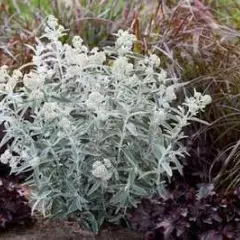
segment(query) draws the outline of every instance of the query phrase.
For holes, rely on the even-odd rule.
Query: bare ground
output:
[[[116,229],[112,228],[101,231],[99,235],[94,235],[93,233],[79,229],[78,225],[73,223],[67,222],[56,222],[48,220],[38,220],[33,226],[29,227],[14,228],[0,234],[0,240],[42,240],[40,239],[48,240],[129,240],[127,239],[134,240],[142,240],[143,238],[141,234],[135,233],[127,229]]]

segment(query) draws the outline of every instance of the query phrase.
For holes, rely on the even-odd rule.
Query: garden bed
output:
[[[0,130],[0,239],[31,239],[97,239],[192,240],[240,240],[240,97],[240,30],[240,9],[235,0],[221,1],[182,0],[160,1],[119,0],[99,1],[66,0],[18,1],[3,0],[0,4],[0,20],[0,92],[1,99]]]
[[[7,228],[3,230],[2,228],[0,231],[0,239],[9,240],[21,240],[56,239],[65,239],[102,240],[125,240],[129,237],[133,240],[143,239],[142,234],[136,233],[122,227],[108,226],[104,227],[102,231],[97,235],[89,231],[81,229],[78,223],[67,221],[60,221],[45,219],[37,212],[35,214],[32,218],[28,218],[26,213],[26,217],[22,216],[24,218],[21,220],[17,213],[21,214],[20,207],[14,205],[14,206],[9,206],[10,213],[11,211],[13,215],[9,217],[13,220],[8,219]],[[3,185],[6,192],[8,192],[8,196],[19,198],[18,202],[19,201],[28,200],[30,193],[30,189],[27,187],[17,183],[17,179],[0,178],[0,180]],[[8,199],[9,205],[13,205],[13,199]],[[18,222],[14,221],[17,216],[19,218]],[[1,218],[1,212],[0,215]]]
[[[42,239],[51,240],[71,240],[80,240],[78,239],[85,240],[124,240],[128,239],[135,240],[140,240],[144,237],[140,234],[132,232],[130,230],[118,228],[111,228],[102,230],[99,235],[95,236],[93,233],[80,229],[78,225],[70,222],[64,221],[55,221],[45,220],[39,217],[38,217],[36,222],[33,226],[27,227],[19,227],[13,228],[5,232],[0,235],[0,239],[9,240],[38,240]]]

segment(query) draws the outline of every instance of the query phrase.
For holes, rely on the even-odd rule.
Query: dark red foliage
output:
[[[145,240],[177,239],[182,240],[189,240],[193,239],[206,240],[221,240],[240,239],[240,188],[233,192],[226,194],[217,194],[212,191],[211,185],[207,185],[201,188],[199,192],[185,185],[180,185],[169,193],[169,199],[165,200],[156,196],[150,199],[143,200],[136,210],[133,211],[129,216],[129,220],[133,228],[138,231],[145,233]]]
[[[15,225],[24,225],[33,223],[33,221],[31,215],[31,209],[26,198],[23,195],[23,193],[20,187],[15,184],[11,181],[4,179],[0,178],[0,230]]]
[[[4,164],[0,162],[0,177],[9,177],[11,170],[10,166],[8,164]],[[8,146],[12,144],[13,140],[13,139],[8,140],[10,141],[4,142],[6,143],[2,145],[0,149],[0,156],[7,150]],[[30,175],[27,173],[21,173],[16,176],[15,177],[13,173],[12,176],[14,176],[15,181],[21,182],[22,180],[26,179],[27,175],[28,176]],[[6,129],[3,122],[2,124],[1,122],[0,127],[0,142],[1,144],[4,138]],[[25,114],[25,116],[24,114],[25,120],[31,121],[34,119],[31,117],[31,113],[29,109]]]

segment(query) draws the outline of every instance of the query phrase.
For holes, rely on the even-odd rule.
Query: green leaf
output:
[[[121,206],[121,203],[124,203],[127,197],[127,192],[123,191],[125,190],[121,190],[115,194],[110,200],[110,204],[114,205],[118,205],[120,204]]]
[[[143,173],[143,174],[140,175],[138,179],[140,179],[144,178],[149,175],[154,174],[158,174],[158,170],[156,169],[154,170],[148,171]]]
[[[123,152],[129,162],[134,168],[136,170],[141,170],[139,168],[136,160],[133,156],[131,152],[126,149],[124,150],[123,151]]]
[[[131,188],[131,193],[132,193],[139,196],[146,196],[147,195],[147,191],[144,189],[140,187],[135,184],[133,184]]]
[[[127,123],[126,127],[133,136],[138,136],[138,132],[134,124],[129,122],[130,123]]]
[[[155,157],[159,160],[160,160],[165,153],[166,152],[166,148],[163,146],[159,144],[155,144],[153,148],[153,153]]]
[[[76,206],[81,212],[83,208],[84,203],[85,204],[89,202],[88,201],[79,195],[77,197],[76,195],[75,202]]]
[[[78,197],[76,197],[75,202],[76,206],[78,210],[82,211],[82,207],[83,208],[81,199]]]
[[[99,229],[99,225],[94,215],[89,211],[88,212],[84,212],[82,215],[82,217],[90,228],[94,233],[98,233]]]
[[[76,191],[72,183],[70,183],[67,179],[66,182],[65,181],[67,188],[68,186],[68,192],[74,194]]]
[[[101,187],[101,181],[96,181],[91,187],[88,192],[87,195],[88,196],[92,194],[96,191]]]
[[[71,100],[68,99],[62,96],[58,97],[60,96],[53,96],[53,95],[50,97],[56,101],[64,103],[71,103]]]
[[[103,224],[106,217],[105,214],[105,212],[103,212],[99,213],[99,215],[97,221],[100,227],[102,224]]]
[[[108,221],[116,224],[119,224],[121,219],[122,219],[124,215],[120,214],[116,214],[118,215],[112,217],[108,219]]]
[[[69,203],[68,214],[70,214],[77,211],[79,209],[77,205],[76,206],[76,201],[74,200],[73,199],[72,203]]]
[[[190,119],[189,117],[189,120],[201,123],[202,124],[210,126],[212,124],[210,123],[209,123],[203,120],[199,119],[195,117],[191,117]]]
[[[161,165],[163,168],[167,173],[171,178],[173,174],[172,172],[172,168],[171,168],[169,163],[165,161],[161,163]]]

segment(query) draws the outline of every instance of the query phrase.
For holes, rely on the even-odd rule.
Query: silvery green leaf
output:
[[[164,146],[157,144],[156,143],[153,147],[153,153],[155,157],[159,160],[161,160],[163,155],[165,154],[166,150]]]
[[[176,166],[177,169],[182,176],[183,174],[183,167],[177,158],[175,157],[173,162]],[[183,154],[182,157],[184,156]]]
[[[171,178],[173,173],[172,172],[172,168],[171,168],[169,163],[165,161],[161,163],[161,165],[163,168],[167,173]]]
[[[131,190],[131,192],[135,195],[142,196],[146,196],[147,195],[147,191],[143,188],[140,187],[135,184],[133,184]]]
[[[94,233],[98,233],[99,229],[99,225],[96,219],[96,218],[91,212],[87,211],[86,213],[85,211],[83,215],[82,213],[82,216],[85,221],[86,222],[87,222],[90,228]]]
[[[126,194],[125,190],[121,190],[114,195],[113,196],[110,200],[110,204],[115,205],[120,204],[121,206],[121,203],[125,202],[125,201],[127,197],[127,192]]]
[[[138,132],[134,124],[130,122],[128,123],[127,123],[126,127],[133,136],[137,136],[138,134]]]
[[[9,136],[7,133],[6,136],[5,134],[1,140],[0,144],[0,148],[1,148],[6,144],[12,139],[12,136]]]
[[[102,225],[104,222],[106,217],[105,216],[105,212],[101,212],[103,213],[100,213],[98,218],[97,221],[99,226],[103,226]]]
[[[211,124],[212,123],[208,123],[208,122],[195,117],[190,117],[189,120],[201,123],[202,124],[210,126]]]
[[[81,199],[77,197],[76,196],[75,203],[78,210],[82,211],[83,208]]]
[[[156,175],[160,172],[156,169],[155,170],[149,171],[143,172],[145,173],[140,174],[139,179],[145,178],[146,176],[154,174]]]
[[[75,200],[73,200],[70,204],[69,202],[68,213],[69,214],[70,214],[77,211],[78,210],[80,209],[78,207]]]
[[[91,195],[101,187],[101,181],[96,181],[91,187],[87,193],[88,196]]]
[[[139,170],[140,170],[138,165],[134,157],[133,157],[131,152],[126,149],[124,150],[123,151],[123,152],[129,162],[134,168],[134,169]]]
[[[115,215],[115,216],[108,219],[108,221],[117,224],[115,223],[119,224],[119,222],[123,217],[123,215],[122,214],[119,214]]]

